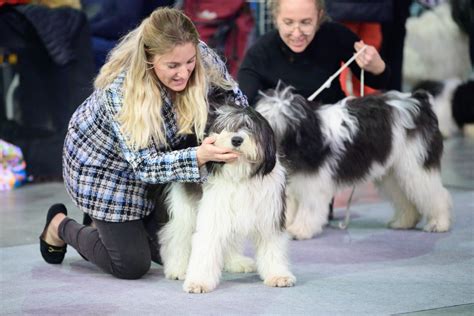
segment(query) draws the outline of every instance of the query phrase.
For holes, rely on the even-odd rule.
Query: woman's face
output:
[[[279,10],[276,14],[276,20],[280,37],[281,37],[284,42],[293,52],[298,53],[303,52],[313,39],[317,30],[319,25],[319,21],[322,16],[323,12],[316,7],[315,0],[280,0]]]
[[[186,87],[189,79],[196,65],[196,46],[192,43],[187,43],[185,44],[175,46],[170,52],[162,55],[155,55],[153,61],[153,68],[155,73],[162,84],[172,91],[177,92],[183,91]]]

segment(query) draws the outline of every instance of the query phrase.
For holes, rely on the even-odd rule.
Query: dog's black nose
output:
[[[237,147],[241,145],[244,139],[240,136],[234,136],[231,138],[231,142],[233,146]]]

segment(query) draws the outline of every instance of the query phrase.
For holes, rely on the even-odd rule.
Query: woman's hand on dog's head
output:
[[[224,162],[226,163],[234,161],[239,157],[239,153],[236,152],[229,148],[225,148],[214,145],[216,139],[211,136],[205,138],[200,146],[197,147],[197,158],[199,167],[203,165],[209,161]]]

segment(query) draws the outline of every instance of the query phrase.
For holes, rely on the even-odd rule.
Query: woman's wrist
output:
[[[384,61],[382,59],[381,62],[372,73],[374,75],[380,75],[385,71],[386,67],[386,65]]]

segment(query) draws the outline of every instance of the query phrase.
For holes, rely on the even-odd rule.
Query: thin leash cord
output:
[[[340,221],[338,225],[340,229],[347,229],[348,226],[350,222],[350,209],[354,192],[355,190],[355,186],[353,186],[348,200],[345,212],[344,221]],[[361,69],[360,82],[360,96],[363,97],[364,95],[364,82],[365,78],[364,73],[364,69]]]
[[[339,70],[335,73],[317,90],[306,100],[313,101],[325,88],[329,88],[333,80],[346,68],[365,50],[367,46],[365,45],[360,51],[355,54],[345,63],[341,66]],[[348,227],[350,220],[350,208],[352,200],[353,195],[355,190],[355,186],[353,185],[352,190],[347,203],[344,220],[339,222],[339,229],[345,229]],[[361,69],[360,82],[360,97],[364,96],[364,84],[365,78],[364,69]]]
[[[329,88],[331,84],[332,81],[346,68],[367,48],[366,44],[360,51],[355,54],[346,62],[341,66],[339,70],[335,73],[317,90],[309,97],[308,96],[308,101],[313,101],[325,88]],[[363,78],[361,74],[361,79]],[[361,82],[361,87],[362,85],[362,80]]]

